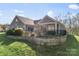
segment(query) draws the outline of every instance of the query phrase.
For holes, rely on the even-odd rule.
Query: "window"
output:
[[[28,27],[28,31],[34,32],[33,31],[33,27]]]
[[[56,29],[55,28],[55,26],[51,24],[52,25],[48,25],[47,28],[49,31]]]
[[[17,18],[16,21],[17,22],[18,22]]]

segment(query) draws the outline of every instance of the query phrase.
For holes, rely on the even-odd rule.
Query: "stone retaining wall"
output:
[[[64,43],[66,40],[66,36],[61,36],[63,37],[59,37],[47,38],[48,39],[42,38],[38,38],[32,39],[37,43],[35,44],[46,45],[56,45]]]
[[[7,36],[8,38],[15,39],[23,39],[36,44],[41,45],[56,45],[64,43],[66,40],[66,36],[62,36],[60,37],[56,36],[58,37],[46,38],[42,38],[38,37],[40,38],[32,37],[25,37],[13,36]]]

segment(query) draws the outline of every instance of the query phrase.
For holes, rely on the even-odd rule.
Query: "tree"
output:
[[[4,29],[2,30],[6,30],[6,25],[1,25],[1,27]]]

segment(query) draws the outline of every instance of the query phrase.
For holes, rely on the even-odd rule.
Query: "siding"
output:
[[[11,24],[10,27],[10,29],[15,28],[23,28],[25,31],[25,25],[18,20],[16,17]],[[15,20],[17,19],[17,21]]]

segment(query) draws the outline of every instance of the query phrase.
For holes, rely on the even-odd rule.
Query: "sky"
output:
[[[71,13],[74,15],[77,13],[79,13],[79,4],[73,3],[68,4],[70,3],[0,3],[0,24],[10,24],[15,16],[17,15],[26,17],[30,18],[34,20],[37,20],[44,17],[46,15],[47,15],[53,18],[57,16],[62,16],[62,17],[66,15],[66,14],[70,12]]]

